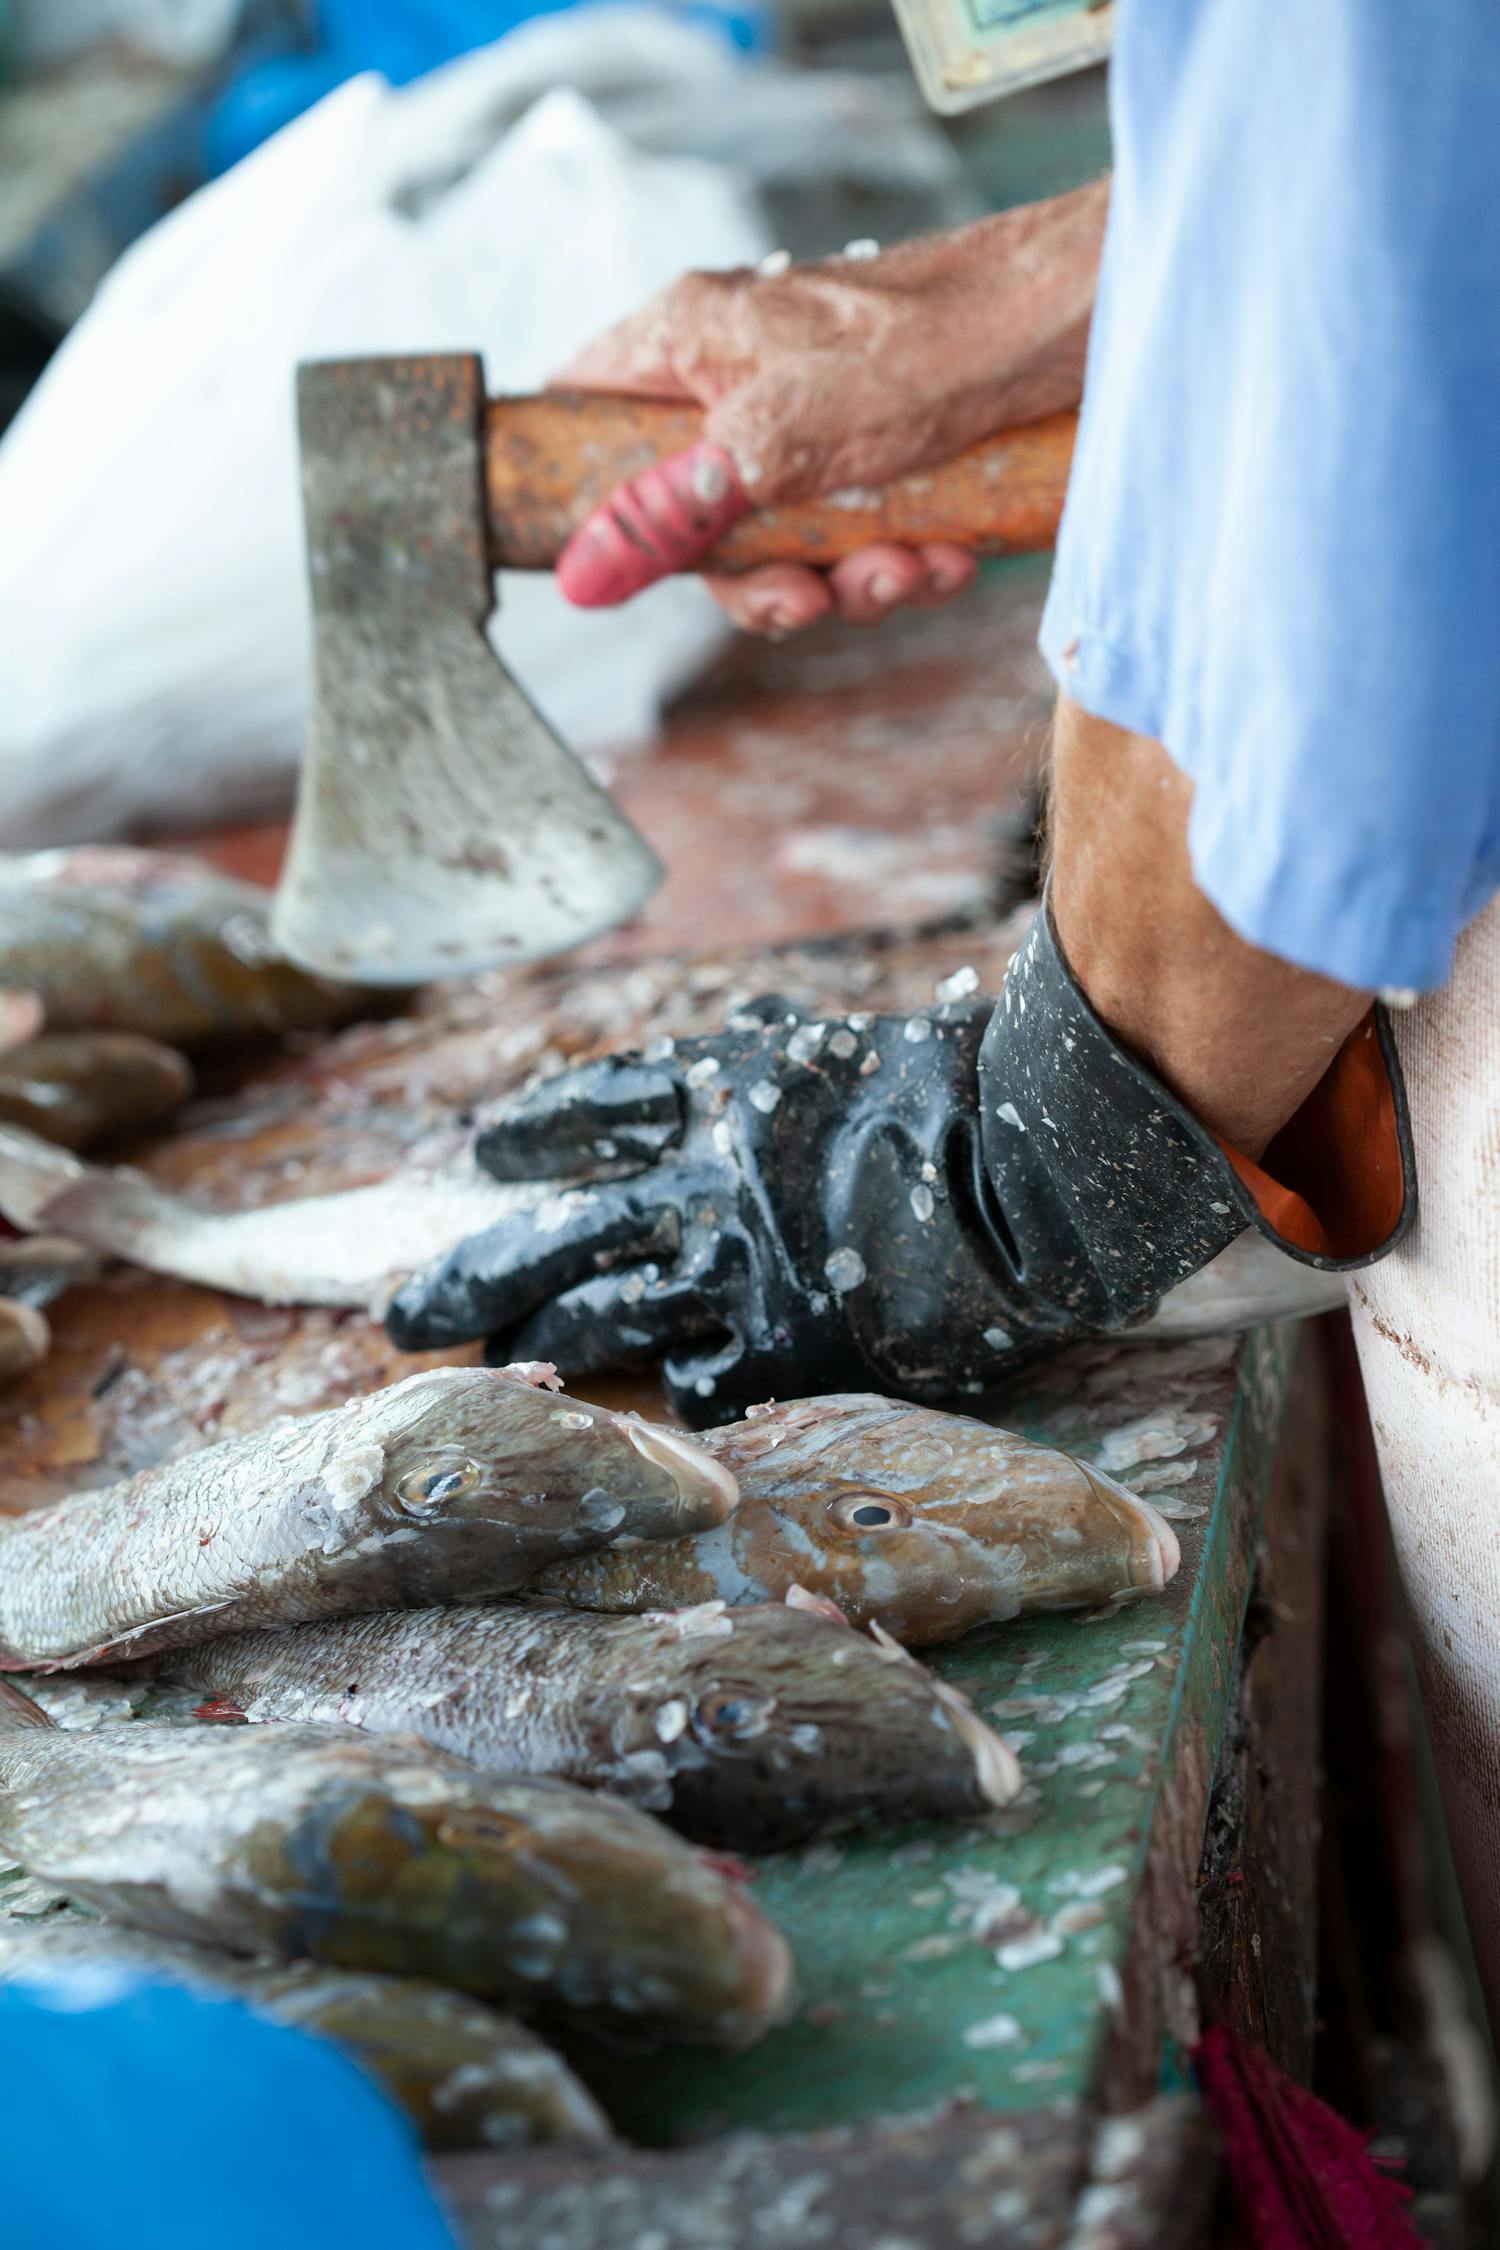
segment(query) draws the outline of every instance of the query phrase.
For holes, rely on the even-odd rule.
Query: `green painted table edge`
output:
[[[1096,1377],[1071,1396],[1065,1376],[1002,1402],[994,1418],[1098,1458],[1109,1417],[1160,1392],[1184,1425],[1211,1419],[1216,1435],[1171,1491],[1184,1562],[1166,1593],[1099,1616],[1024,1619],[937,1653],[935,1666],[1020,1741],[1029,1779],[1022,1801],[974,1829],[911,1828],[759,1862],[755,1895],[792,1940],[802,1986],[799,2013],[750,2052],[732,2057],[699,2050],[618,2056],[582,2044],[573,2051],[625,2134],[648,2146],[686,2146],[732,2131],[812,2133],[952,2110],[1019,2111],[1059,2101],[1142,2101],[1170,2070],[1175,2036],[1171,1990],[1195,1927],[1194,1887],[1208,1790],[1229,1705],[1256,1547],[1288,1391],[1297,1330],[1264,1328],[1218,1351],[1203,1347],[1113,1347],[1121,1389],[1101,1402]]]

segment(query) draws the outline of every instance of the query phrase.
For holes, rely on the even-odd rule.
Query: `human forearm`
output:
[[[1050,819],[1052,908],[1063,950],[1096,1011],[1122,1041],[1154,1070],[1208,1129],[1255,1159],[1306,1100],[1369,1009],[1371,996],[1300,968],[1241,940],[1196,885],[1188,852],[1187,821],[1194,788],[1158,743],[1095,718],[1064,696],[1059,703],[1054,742]]]

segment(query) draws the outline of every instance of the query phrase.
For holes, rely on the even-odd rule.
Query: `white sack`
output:
[[[405,175],[441,162],[404,114],[421,100],[369,75],[348,83],[158,225],[120,261],[0,446],[0,844],[11,847],[248,816],[284,801],[303,738],[307,625],[291,374],[298,359],[364,353],[480,348],[492,391],[535,387],[585,339],[685,267],[753,261],[770,246],[751,189],[725,168],[636,153],[572,92],[547,95],[447,193],[402,210]],[[699,586],[672,582],[617,614],[568,611],[549,580],[505,580],[500,641],[516,674],[577,748],[647,732],[662,701],[717,643],[718,615]],[[579,54],[609,45],[611,9],[571,15]]]

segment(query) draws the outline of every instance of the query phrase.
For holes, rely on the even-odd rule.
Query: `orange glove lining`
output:
[[[1322,1080],[1256,1163],[1229,1143],[1220,1142],[1226,1156],[1270,1227],[1298,1250],[1339,1259],[1359,1258],[1379,1248],[1396,1229],[1404,1209],[1405,1191],[1394,1095],[1371,1011],[1346,1041]]]

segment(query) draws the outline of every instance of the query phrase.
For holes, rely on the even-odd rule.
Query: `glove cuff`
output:
[[[992,1201],[986,1215],[1006,1258],[1031,1297],[1051,1303],[1066,1326],[1118,1327],[1146,1312],[1165,1291],[1199,1270],[1249,1224],[1301,1263],[1341,1270],[1370,1264],[1393,1248],[1415,1216],[1416,1184],[1404,1085],[1384,1009],[1374,1008],[1260,1164],[1223,1145],[1100,1021],[1067,964],[1045,897],[1026,941],[1013,961],[981,1047],[978,1065],[981,1149]]]

